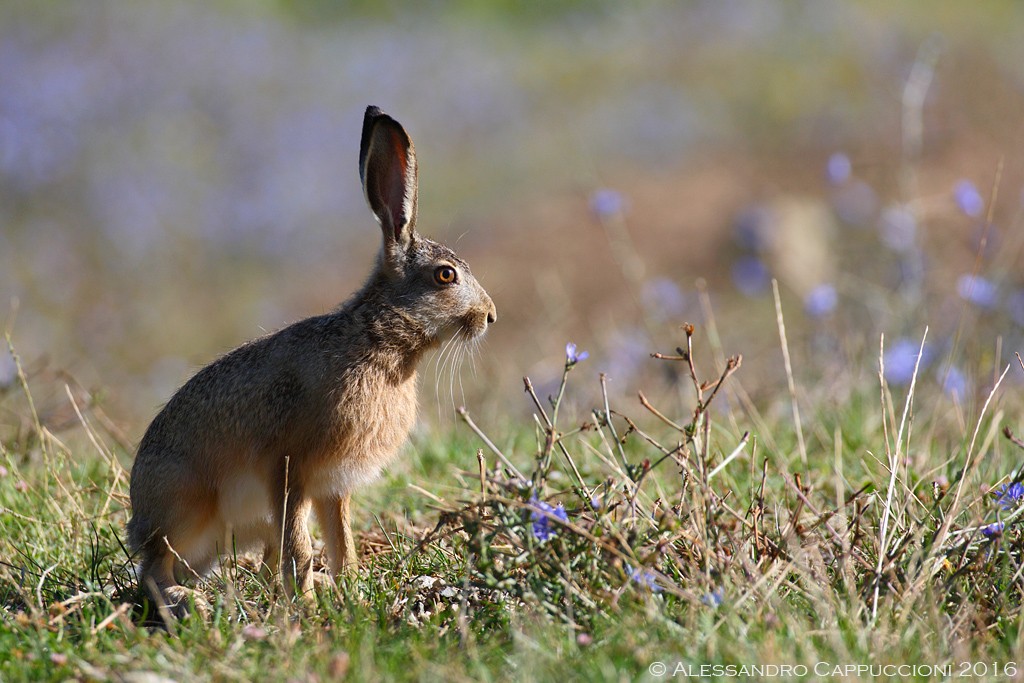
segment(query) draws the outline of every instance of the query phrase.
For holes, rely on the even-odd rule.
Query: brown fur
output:
[[[371,106],[364,122],[359,166],[368,202],[379,222],[385,239],[375,269],[362,289],[334,312],[304,320],[239,347],[199,371],[167,403],[144,434],[132,471],[130,494],[134,513],[128,525],[129,544],[141,557],[140,579],[157,601],[179,615],[186,610],[189,591],[178,584],[191,573],[204,574],[221,553],[262,547],[266,564],[274,570],[279,557],[286,590],[305,594],[313,587],[312,550],[306,521],[311,510],[317,513],[333,573],[355,565],[356,556],[349,515],[351,491],[376,476],[403,445],[416,417],[416,368],[424,353],[454,334],[467,341],[481,335],[497,316],[492,301],[453,251],[415,233],[417,164],[411,141],[399,124]],[[448,285],[437,280],[439,267],[454,267],[458,280]]]

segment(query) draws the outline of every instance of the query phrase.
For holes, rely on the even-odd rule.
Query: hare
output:
[[[184,577],[206,573],[222,553],[263,549],[265,565],[275,574],[279,565],[286,592],[307,597],[313,587],[312,552],[307,522],[311,510],[316,512],[333,574],[354,567],[357,561],[350,520],[350,497],[354,489],[373,480],[398,452],[414,423],[417,409],[417,365],[425,353],[454,336],[464,343],[479,337],[497,320],[495,304],[454,251],[417,233],[417,164],[412,141],[400,124],[373,105],[365,111],[359,156],[360,176],[367,201],[383,233],[383,243],[373,271],[362,288],[334,312],[299,321],[275,333],[244,344],[202,369],[178,390],[150,424],[140,444],[131,473],[130,495],[133,511],[127,526],[129,546],[140,557],[139,581],[162,608],[179,617],[188,612],[191,591],[178,584]]]

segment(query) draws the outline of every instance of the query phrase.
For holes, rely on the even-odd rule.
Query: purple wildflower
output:
[[[1002,535],[1005,526],[1004,522],[999,521],[985,526],[981,528],[982,534],[988,538],[994,538]]]
[[[566,344],[565,352],[566,350],[567,365],[570,366],[587,359],[590,355],[586,350],[577,352],[577,347],[575,343],[570,342]]]
[[[544,541],[555,535],[555,531],[551,524],[551,519],[556,518],[564,522],[568,522],[568,516],[561,502],[555,507],[544,501],[541,501],[534,496],[530,501],[530,505],[536,509],[531,510],[532,533],[537,540]]]
[[[757,295],[766,290],[770,281],[768,269],[760,259],[748,255],[737,260],[732,269],[732,277],[735,285],[744,295],[752,297]]]
[[[1006,307],[1011,317],[1019,326],[1024,327],[1024,289],[1018,289],[1010,294],[1007,298],[1006,303]]]
[[[667,278],[658,278],[644,284],[641,296],[645,308],[664,319],[680,316],[684,312],[686,304],[686,296],[675,282]]]
[[[826,176],[829,182],[834,185],[840,185],[846,182],[851,176],[852,166],[849,158],[840,151],[831,155],[827,161],[826,170]]]
[[[653,592],[661,592],[664,588],[657,583],[657,575],[652,571],[643,567],[634,568],[627,564],[626,567],[629,579],[634,583]]]
[[[940,374],[940,379],[944,393],[958,401],[963,401],[968,388],[967,379],[964,373],[958,367],[952,366],[945,372],[944,376]]]
[[[718,588],[706,594],[701,598],[702,603],[711,607],[716,608],[722,604],[724,597],[724,592],[722,588]]]
[[[625,201],[621,193],[610,189],[601,189],[594,192],[590,198],[590,210],[599,218],[606,218],[623,213],[625,208]]]
[[[992,308],[998,303],[998,291],[996,285],[984,277],[966,274],[957,279],[957,292],[961,298],[983,308]]]
[[[0,388],[12,384],[17,375],[16,365],[9,351],[4,350],[0,352]]]
[[[634,329],[635,330],[621,330],[617,332],[609,344],[607,377],[619,381],[627,381],[643,369],[643,359],[647,357],[650,343],[646,335]]]
[[[1005,484],[995,491],[996,502],[1005,510],[1014,510],[1024,498],[1024,485],[1019,482],[1012,482],[1014,483]]]
[[[914,372],[919,350],[919,344],[908,339],[899,339],[884,355],[884,365],[885,377],[888,382],[895,385],[904,385],[910,382]],[[924,370],[930,363],[932,354],[926,345],[922,353],[919,367]]]
[[[763,205],[756,204],[745,208],[736,215],[734,219],[733,231],[736,242],[743,248],[755,251],[762,251],[769,246],[773,238],[774,222],[771,210]]]
[[[966,215],[970,217],[977,217],[981,215],[985,207],[985,202],[975,186],[971,181],[965,179],[959,181],[955,186],[953,191],[954,199],[959,209]]]
[[[867,224],[874,215],[877,209],[878,199],[876,193],[868,184],[861,180],[855,180],[846,184],[835,193],[832,201],[836,215],[845,223],[855,226],[861,226]]]
[[[804,300],[804,304],[806,312],[813,317],[819,318],[824,317],[832,313],[835,309],[838,302],[837,293],[833,285],[825,283],[814,287],[807,295]]]

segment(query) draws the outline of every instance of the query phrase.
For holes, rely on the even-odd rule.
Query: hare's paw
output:
[[[198,591],[178,585],[166,588],[162,591],[165,607],[174,618],[181,619],[187,616],[194,611],[203,619],[208,619],[211,613],[211,606],[202,594]]]
[[[359,566],[359,562],[357,554],[354,547],[351,547],[346,550],[345,560],[338,569],[338,576],[352,577],[358,574]]]
[[[269,547],[265,551],[262,560],[259,565],[258,577],[266,584],[270,585],[274,583],[279,575],[280,567],[280,555],[276,548]]]
[[[312,574],[314,589],[318,592],[337,590],[337,585],[333,576],[329,572],[315,571]]]
[[[310,571],[307,577],[308,586],[303,590],[288,590],[285,585],[284,598],[296,605],[308,609],[312,609],[316,607],[317,603],[317,595],[323,592],[327,592],[333,584],[331,578],[327,575],[321,572]]]

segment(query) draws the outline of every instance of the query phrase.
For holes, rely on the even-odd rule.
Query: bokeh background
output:
[[[709,362],[743,352],[742,383],[756,404],[786,391],[770,279],[778,278],[795,372],[803,387],[841,399],[850,386],[876,375],[880,333],[886,334],[886,373],[894,387],[907,383],[924,327],[930,328],[920,381],[955,407],[975,402],[1024,342],[1024,6],[1020,2],[704,0],[685,2],[340,2],[267,0],[38,2],[0,2],[0,315],[36,389],[43,416],[57,426],[70,409],[57,378],[74,378],[134,440],[158,407],[196,369],[242,341],[335,306],[362,282],[380,239],[360,193],[356,162],[363,109],[376,103],[404,123],[416,142],[421,172],[420,230],[457,248],[496,301],[500,319],[461,381],[428,366],[423,384],[425,425],[451,427],[457,403],[493,419],[528,411],[520,378],[528,373],[543,393],[559,378],[568,340],[589,352],[582,403],[605,371],[613,393],[675,391],[674,368],[647,358],[651,351],[673,352],[684,321],[697,322]],[[0,409],[17,384],[11,355],[0,350]]]

